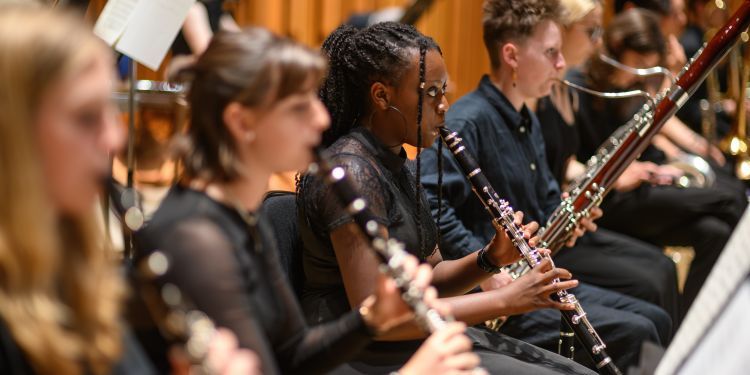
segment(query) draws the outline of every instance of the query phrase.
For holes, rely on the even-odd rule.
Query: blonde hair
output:
[[[578,110],[579,101],[577,92],[572,91],[565,86],[555,85],[550,95],[550,100],[567,125],[573,126],[575,119],[575,114]],[[562,26],[568,27],[575,23],[580,21],[601,4],[600,0],[560,0],[561,15],[559,20]]]
[[[560,21],[562,25],[567,26],[579,21],[582,19],[600,4],[600,0],[560,0],[561,13]]]
[[[0,5],[0,129],[0,246],[0,316],[36,372],[61,374],[106,373],[121,353],[121,334],[118,319],[123,288],[114,259],[104,248],[105,241],[92,217],[59,217],[51,213],[35,142],[33,125],[40,101],[54,85],[79,74],[100,56],[106,56],[105,46],[85,28],[82,21],[40,6]]]

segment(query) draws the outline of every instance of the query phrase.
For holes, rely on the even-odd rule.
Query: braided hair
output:
[[[376,82],[394,84],[398,82],[411,64],[411,54],[416,50],[419,55],[419,96],[417,111],[417,143],[415,199],[416,209],[415,221],[419,232],[419,254],[425,257],[430,255],[434,249],[425,249],[421,214],[422,208],[422,199],[421,170],[422,121],[426,63],[425,58],[428,50],[435,50],[442,54],[440,48],[433,39],[422,34],[412,26],[393,22],[384,22],[359,30],[347,25],[340,26],[324,41],[322,48],[329,58],[329,73],[320,90],[321,99],[328,109],[331,117],[331,127],[323,134],[323,146],[329,146],[359,124],[360,120],[370,111],[369,92],[371,85]],[[442,180],[442,168],[440,168],[439,182]]]
[[[411,62],[411,53],[415,50],[420,50],[420,66],[424,68],[424,58],[426,50],[433,49],[442,52],[434,40],[422,34],[411,26],[393,22],[379,23],[362,30],[358,30],[348,25],[341,26],[332,32],[324,42],[322,48],[329,58],[329,73],[320,90],[321,99],[331,114],[331,127],[324,133],[323,140],[324,146],[329,146],[356,126],[358,120],[370,111],[368,98],[371,85],[376,82],[395,84],[401,79]],[[420,69],[420,82],[424,81],[424,69]]]

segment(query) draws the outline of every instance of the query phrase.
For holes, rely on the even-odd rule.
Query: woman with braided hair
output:
[[[381,226],[381,234],[401,240],[413,254],[433,266],[433,282],[443,299],[451,304],[455,316],[471,325],[502,315],[509,315],[541,308],[571,309],[568,305],[557,303],[549,298],[550,293],[577,285],[575,280],[548,286],[552,277],[571,278],[570,273],[562,269],[553,269],[547,261],[508,287],[491,292],[463,295],[490,276],[497,267],[517,260],[516,250],[505,234],[499,233],[480,251],[454,261],[443,261],[437,246],[437,232],[419,182],[421,170],[419,151],[434,142],[448,106],[445,95],[447,74],[439,45],[410,26],[394,23],[380,23],[360,31],[348,26],[339,27],[324,41],[323,48],[329,58],[330,70],[321,90],[321,98],[331,114],[331,128],[324,133],[323,141],[335,163],[344,167]],[[330,321],[346,313],[371,294],[377,275],[377,262],[355,224],[320,177],[303,176],[298,185],[301,235],[304,243],[305,288],[302,303],[309,321],[316,323]],[[489,331],[469,327],[467,333],[472,339],[483,366],[491,372],[502,370],[512,374],[591,373],[588,369],[552,353]],[[342,370],[369,373],[383,373],[398,367],[418,347],[422,334],[414,324],[405,324],[380,337]],[[417,147],[418,154],[414,168],[406,160],[403,143]],[[530,237],[538,227],[535,222],[524,226],[525,235]],[[517,213],[517,225],[522,221],[522,214]]]

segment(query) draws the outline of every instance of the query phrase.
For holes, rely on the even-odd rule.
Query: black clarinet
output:
[[[460,165],[467,178],[470,182],[473,190],[492,218],[492,223],[495,228],[504,230],[520,253],[524,261],[532,268],[536,267],[544,258],[551,259],[548,255],[543,255],[534,247],[530,246],[524,237],[523,230],[514,223],[514,211],[507,201],[500,198],[488,181],[475,159],[466,151],[461,139],[458,134],[445,127],[439,127],[440,136]],[[574,305],[574,310],[561,310],[562,318],[575,333],[575,335],[591,357],[600,373],[606,374],[621,375],[621,373],[605,350],[606,346],[588,319],[585,312],[575,296],[565,290],[561,290],[551,296],[554,300],[564,303]],[[558,283],[560,279],[554,279],[551,283]]]
[[[558,342],[558,354],[564,357],[569,359],[574,360],[575,348],[575,332],[565,320],[565,315],[561,315],[560,332],[560,336]]]
[[[344,168],[337,166],[332,166],[323,150],[319,148],[315,152],[316,162],[310,165],[308,172],[323,177],[325,181],[333,190],[341,205],[347,210],[369,241],[372,248],[381,262],[380,271],[392,278],[401,291],[401,295],[406,304],[413,310],[416,320],[421,327],[428,332],[434,332],[444,327],[447,321],[454,321],[453,316],[442,316],[424,302],[423,292],[413,284],[411,277],[404,272],[403,263],[408,254],[403,243],[393,238],[385,238],[380,232],[380,227],[369,208],[365,199],[359,196],[355,188],[346,175]]]

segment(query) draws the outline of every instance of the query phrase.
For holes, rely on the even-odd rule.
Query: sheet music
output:
[[[747,352],[750,347],[750,324],[742,323],[747,321],[747,313],[750,309],[750,280],[746,279],[737,293],[733,295],[731,300],[712,327],[708,334],[703,338],[684,364],[677,372],[682,375],[697,375],[710,374],[733,375],[747,374],[750,367],[750,356]]]
[[[153,70],[158,70],[159,66],[169,49],[187,16],[189,10],[196,0],[141,0],[137,4],[124,31],[117,44],[116,49],[143,64]]]
[[[675,373],[686,360],[706,334],[708,328],[712,327],[721,310],[725,308],[730,297],[734,294],[750,272],[750,210],[746,210],[725,248],[719,258],[686,316],[672,342],[655,372],[656,375],[670,375]],[[735,348],[731,342],[726,342],[725,350],[748,357],[747,348]],[[734,323],[738,325],[748,325],[747,318]],[[693,361],[692,366],[697,365]]]
[[[106,42],[108,45],[113,46],[124,31],[132,15],[139,0],[109,0],[106,4],[94,27],[94,33]]]

